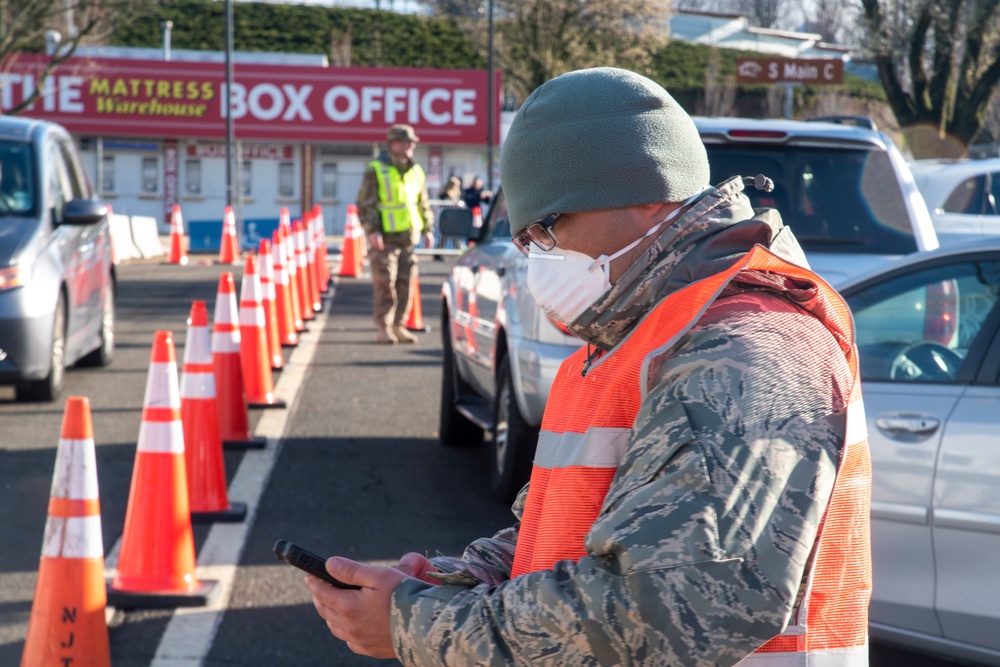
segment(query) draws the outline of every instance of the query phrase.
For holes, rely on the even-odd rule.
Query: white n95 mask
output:
[[[701,191],[684,202],[659,223],[648,230],[645,234],[609,256],[603,254],[596,259],[577,251],[562,249],[557,246],[550,251],[532,250],[528,255],[527,288],[538,304],[549,316],[565,325],[569,325],[611,288],[609,263],[614,259],[626,253],[657,231],[666,223],[675,217],[699,196]]]

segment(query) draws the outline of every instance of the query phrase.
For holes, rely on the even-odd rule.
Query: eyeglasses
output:
[[[552,228],[563,213],[553,213],[538,221],[531,224],[512,238],[512,242],[525,256],[529,255],[531,242],[545,251],[552,250],[556,245],[557,241]]]

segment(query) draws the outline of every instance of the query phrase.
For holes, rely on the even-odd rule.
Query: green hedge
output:
[[[371,66],[481,69],[486,67],[486,61],[477,54],[470,41],[447,19],[374,10],[247,2],[234,2],[234,47],[237,51],[330,54],[331,33],[340,41],[349,29],[352,39],[352,65]],[[173,20],[172,47],[178,49],[223,50],[225,42],[225,3],[218,0],[166,0],[155,15],[117,30],[112,43],[120,46],[159,47],[162,43],[161,21]],[[760,52],[741,52],[674,40],[653,57],[652,76],[668,89],[686,109],[692,110],[701,97],[710,56],[717,51],[720,81],[735,75],[738,57],[761,56]],[[851,96],[874,101],[884,101],[885,97],[880,84],[846,74],[842,90]],[[738,113],[756,115],[766,95],[767,85],[738,86]],[[805,104],[820,92],[821,86],[799,86],[795,92],[797,104]]]

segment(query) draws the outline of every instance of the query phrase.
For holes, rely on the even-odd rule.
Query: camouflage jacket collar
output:
[[[382,150],[378,156],[378,160],[390,166],[395,166],[401,175],[406,173],[411,167],[415,163],[411,160],[406,159],[402,160],[397,160],[386,150]]]
[[[734,177],[709,190],[682,215],[660,233],[656,240],[605,294],[570,325],[569,330],[584,341],[604,351],[613,349],[657,303],[678,289],[727,268],[758,243],[789,260],[804,265],[805,259],[791,231],[783,226],[778,212],[772,209],[761,209],[755,214],[749,200],[743,193],[743,181],[738,177]]]

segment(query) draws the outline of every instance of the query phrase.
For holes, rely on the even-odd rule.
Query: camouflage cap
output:
[[[416,135],[412,126],[404,124],[395,124],[388,129],[387,136],[388,141],[398,140],[399,141],[408,141],[419,142],[419,137]]]

